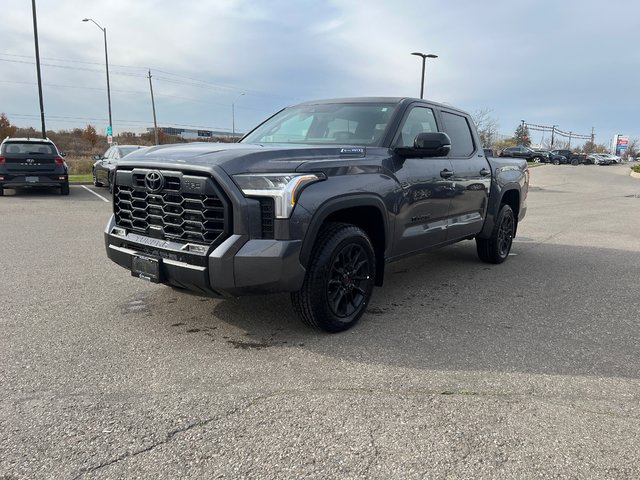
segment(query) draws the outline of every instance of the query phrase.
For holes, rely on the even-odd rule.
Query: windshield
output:
[[[361,103],[359,104],[336,104],[302,105],[288,108],[280,112],[260,126],[253,132],[242,139],[241,143],[274,143],[348,145],[377,145],[381,140],[396,106],[392,104]]]
[[[120,147],[121,157],[123,157],[142,147],[137,146],[133,146],[131,147]]]

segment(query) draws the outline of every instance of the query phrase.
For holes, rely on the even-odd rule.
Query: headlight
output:
[[[276,218],[288,218],[292,211],[303,188],[325,178],[320,174],[309,174],[281,173],[279,174],[242,174],[234,175],[233,179],[242,191],[245,196],[252,197],[266,197],[273,198],[274,202]]]

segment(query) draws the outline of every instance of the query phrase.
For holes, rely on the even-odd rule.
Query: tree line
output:
[[[85,128],[74,128],[70,130],[47,130],[46,134],[48,138],[54,142],[60,151],[64,152],[69,157],[81,157],[92,158],[96,155],[103,154],[109,147],[106,136],[99,134],[93,125],[87,124]],[[8,137],[31,138],[40,138],[42,133],[31,127],[21,128],[13,125],[5,113],[0,113],[0,141]],[[155,145],[155,135],[153,131],[140,134],[132,132],[122,132],[113,138],[114,143],[122,144],[150,146]],[[190,141],[179,136],[169,135],[159,129],[158,138],[158,144],[185,143]],[[223,142],[231,142],[230,138],[222,137],[206,138],[198,141]]]

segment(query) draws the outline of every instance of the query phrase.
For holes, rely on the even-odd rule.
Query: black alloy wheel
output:
[[[503,262],[508,258],[512,245],[515,232],[516,222],[515,216],[513,211],[509,205],[503,204],[500,209],[491,237],[487,239],[476,237],[477,254],[481,260],[488,263],[499,264]]]
[[[372,294],[375,277],[375,255],[372,243],[364,231],[353,225],[341,223],[330,223],[321,229],[313,251],[302,288],[291,295],[293,305],[300,318],[308,325],[330,332],[337,332],[349,329],[356,324],[366,309]]]

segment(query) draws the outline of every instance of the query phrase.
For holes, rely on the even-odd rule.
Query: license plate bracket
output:
[[[160,259],[146,256],[136,255],[132,257],[131,268],[131,275],[153,283],[159,283],[161,274],[160,265]]]
[[[38,183],[39,181],[39,177],[37,176],[26,176],[25,179],[26,182],[29,183]]]

